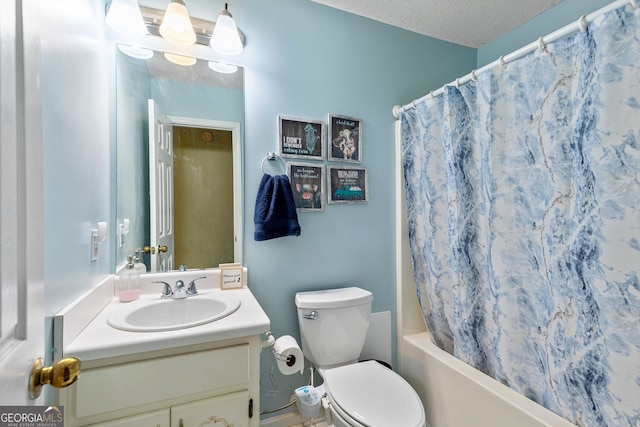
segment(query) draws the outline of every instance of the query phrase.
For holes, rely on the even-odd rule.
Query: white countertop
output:
[[[103,309],[96,316],[69,344],[64,350],[64,357],[73,356],[77,357],[84,361],[88,361],[157,350],[161,350],[261,334],[267,332],[270,327],[270,320],[249,289],[245,288],[229,290],[211,289],[202,290],[208,292],[231,292],[240,299],[241,303],[237,311],[228,316],[210,323],[198,326],[177,330],[157,332],[132,332],[120,330],[107,325],[107,318],[112,311],[126,303],[120,303],[116,297]],[[151,294],[143,294],[140,298],[159,299],[159,292]]]

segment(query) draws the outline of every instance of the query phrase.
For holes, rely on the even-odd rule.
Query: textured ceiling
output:
[[[469,47],[478,48],[561,2],[561,0],[312,0],[312,1],[418,33]]]

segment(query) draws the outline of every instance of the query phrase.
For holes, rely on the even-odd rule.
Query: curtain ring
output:
[[[435,98],[434,93],[434,91],[432,90],[429,95],[430,95],[431,99],[433,100]]]
[[[460,78],[456,78],[455,83],[456,88],[459,88],[460,86]]]
[[[546,44],[544,43],[543,36],[541,36],[538,40],[538,48],[540,52],[544,52],[546,49]]]
[[[587,29],[588,23],[585,15],[582,15],[579,19],[578,24],[580,31],[584,33]]]
[[[472,70],[470,74],[471,76],[471,80],[475,82],[477,82],[477,77],[476,72],[477,74],[477,69],[473,69],[475,70]]]
[[[503,55],[499,57],[499,63],[502,68],[506,67],[506,63],[507,64],[504,59],[504,55]]]
[[[413,100],[412,105],[414,109],[417,108],[417,100]]]

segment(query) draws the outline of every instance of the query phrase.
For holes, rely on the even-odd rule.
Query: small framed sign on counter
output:
[[[246,284],[246,277],[245,273],[244,268],[241,264],[235,263],[230,264],[220,264],[221,278],[220,287],[222,290],[237,289],[243,288]]]

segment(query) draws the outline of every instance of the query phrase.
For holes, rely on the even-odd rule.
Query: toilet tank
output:
[[[302,350],[305,356],[318,368],[326,368],[343,365],[357,361],[363,347],[368,328],[373,296],[369,291],[356,287],[342,288],[318,291],[300,292],[295,295],[301,339]]]

